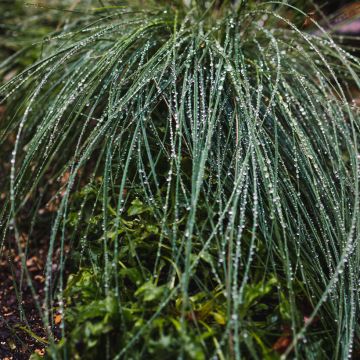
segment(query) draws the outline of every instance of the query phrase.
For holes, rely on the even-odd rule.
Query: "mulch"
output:
[[[20,327],[29,329],[33,333],[40,338],[46,339],[42,321],[37,310],[32,292],[25,279],[20,289],[19,285],[21,276],[21,257],[17,255],[13,249],[5,249],[0,260],[0,328],[0,359],[28,359],[30,355],[36,351],[40,354],[44,354],[44,344],[37,340],[27,332],[21,329]],[[37,256],[32,256],[26,261],[26,265],[30,273],[33,280],[34,289],[40,300],[44,297],[44,280],[43,272],[45,256],[44,250],[40,249]],[[20,315],[19,299],[15,291],[21,290],[22,295],[21,304],[26,320],[21,320]]]
[[[25,259],[25,263],[33,288],[35,295],[38,299],[38,305],[37,307],[33,292],[27,281],[27,277],[22,269],[23,265],[18,252],[18,246],[14,236],[9,236],[6,240],[6,246],[2,249],[0,259],[0,360],[11,359],[16,360],[29,359],[31,354],[36,353],[44,356],[47,339],[47,334],[44,328],[43,322],[40,316],[38,306],[42,307],[44,297],[45,277],[45,267],[48,250],[48,229],[44,228],[36,231],[33,236],[37,239],[36,246],[29,246],[26,233],[21,233],[19,239],[22,253],[28,248],[28,252]],[[59,338],[59,326],[62,320],[60,315],[55,313],[54,318],[55,322],[52,330],[55,338]],[[60,255],[60,250],[58,247],[53,256],[52,268],[54,275],[56,273]],[[24,315],[21,319],[20,315],[20,303]],[[23,279],[20,287],[22,275]]]
[[[17,242],[13,230],[6,235],[5,242],[0,236],[0,360],[17,360],[28,359],[34,352],[43,355],[47,336],[31,289],[28,285],[27,278],[22,269],[22,263]],[[30,240],[28,236],[32,213],[32,205],[28,204],[19,216],[17,223],[20,232],[19,239],[21,252],[27,251],[24,262],[30,277],[40,308],[44,298],[45,273],[44,269],[47,256],[52,213],[55,209],[41,208],[38,215],[41,219],[33,230]],[[5,174],[10,174],[10,156],[15,136],[10,135],[8,141],[2,145],[3,151],[0,163],[0,207],[6,203],[8,185]],[[53,259],[53,269],[56,273],[59,256],[59,249],[56,249]],[[5,112],[4,107],[0,106],[0,121]],[[59,322],[53,329],[57,337],[59,329]],[[20,304],[22,308],[24,316],[20,318]],[[24,280],[20,286],[22,275]]]

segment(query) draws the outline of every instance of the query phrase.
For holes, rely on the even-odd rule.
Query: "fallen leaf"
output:
[[[291,338],[288,336],[282,336],[273,344],[272,349],[276,351],[281,353],[285,352],[288,347],[289,346],[291,342]]]
[[[360,14],[360,1],[357,1],[351,4],[348,4],[344,6],[339,10],[337,15],[335,17],[336,22],[340,22],[346,20],[356,17]]]
[[[40,356],[44,356],[45,354],[45,350],[43,349],[35,349],[35,353],[39,355]]]
[[[307,14],[307,16],[304,21],[303,26],[305,28],[312,26],[314,26],[314,22],[318,21],[320,17],[316,12],[315,9]]]
[[[62,316],[60,314],[56,314],[58,315],[55,315],[54,320],[55,324],[58,325],[60,324],[62,320]]]
[[[45,281],[45,277],[41,275],[36,275],[34,278],[35,280],[41,282],[39,283],[44,283]]]

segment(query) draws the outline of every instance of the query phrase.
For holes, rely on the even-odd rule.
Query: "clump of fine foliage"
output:
[[[49,337],[48,357],[70,359],[124,358],[199,359],[258,358],[275,359],[280,356],[273,345],[281,337],[288,340],[283,357],[348,359],[359,347],[359,190],[360,160],[359,155],[360,116],[349,100],[348,87],[359,87],[359,61],[339,47],[320,27],[315,36],[300,29],[306,14],[293,5],[259,1],[213,2],[192,1],[187,7],[181,1],[147,3],[131,1],[126,5],[92,8],[69,27],[47,39],[41,59],[0,88],[3,103],[7,103],[8,117],[1,125],[0,140],[4,142],[9,133],[16,133],[7,185],[10,192],[0,215],[4,241],[9,233],[18,238],[18,215],[29,210],[28,201],[35,198],[33,225],[42,220],[37,211],[48,187],[58,190],[50,201],[58,200],[51,222],[45,284],[46,298],[38,305]],[[55,312],[62,314],[61,341],[55,341],[51,331]],[[60,248],[60,263],[53,265],[53,252]]]

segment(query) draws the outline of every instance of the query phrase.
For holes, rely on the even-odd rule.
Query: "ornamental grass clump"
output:
[[[75,24],[44,40],[42,58],[0,88],[0,94],[9,112],[0,134],[3,145],[9,133],[15,134],[7,184],[9,194],[1,211],[2,241],[13,234],[19,242],[19,214],[33,208],[32,227],[44,220],[38,210],[45,202],[56,203],[50,219],[44,298],[37,301],[50,343],[48,357],[58,358],[135,358],[265,358],[285,357],[346,359],[359,349],[359,174],[359,110],[352,104],[349,88],[359,88],[359,60],[338,46],[316,22],[314,33],[301,29],[306,14],[293,3],[251,1],[217,2],[142,2],[130,1],[119,6],[92,8],[77,19]],[[62,315],[60,342],[53,337],[54,313]],[[31,287],[31,279],[24,268],[24,275]],[[56,250],[60,254],[58,262],[53,261]],[[48,188],[55,192],[49,199]]]

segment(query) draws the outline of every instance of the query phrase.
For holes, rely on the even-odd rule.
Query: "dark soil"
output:
[[[21,256],[23,252],[25,259],[23,263],[27,270],[40,307],[43,302],[45,281],[44,268],[48,251],[49,232],[52,214],[57,207],[43,208],[38,209],[38,226],[32,231],[31,240],[28,235],[32,217],[33,204],[28,204],[17,218],[17,223],[19,234],[19,247],[13,230],[8,233],[5,239],[0,238],[0,360],[11,359],[15,360],[28,359],[31,354],[36,352],[41,356],[44,352],[47,335],[31,288],[28,284],[28,278],[23,270]],[[15,136],[10,135],[4,146],[4,151],[1,156],[0,165],[0,189],[3,191],[9,188],[5,174],[10,174],[10,156]],[[0,192],[0,210],[5,206],[8,196],[7,192]],[[53,259],[53,269],[56,273],[59,256],[59,250],[56,250]],[[5,108],[0,106],[0,122],[5,112]],[[61,318],[57,317],[56,321],[59,326]],[[57,336],[58,327],[53,330]],[[22,308],[23,316],[20,316],[20,308]]]
[[[36,351],[40,354],[43,352],[44,343],[37,340],[27,332],[19,327],[27,328],[37,336],[45,339],[45,332],[30,288],[26,283],[26,279],[21,287],[22,298],[21,303],[25,315],[22,321],[20,315],[19,300],[16,293],[20,292],[21,264],[20,256],[16,254],[14,250],[10,249],[5,249],[0,260],[0,327],[0,359],[28,359],[30,355]],[[43,271],[44,261],[46,254],[43,250],[39,250],[39,254],[28,258],[26,265],[30,273],[33,280],[34,289],[40,300],[43,296],[44,291],[43,287],[44,281]]]

